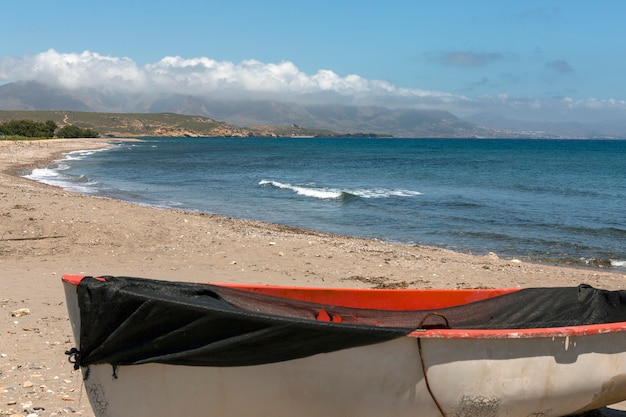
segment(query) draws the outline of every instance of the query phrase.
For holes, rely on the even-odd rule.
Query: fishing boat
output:
[[[128,277],[87,277],[67,274],[63,279],[76,348],[66,352],[75,369],[81,369],[88,398],[97,417],[153,417],[183,415],[187,417],[295,417],[463,417],[470,416],[493,417],[560,416],[582,413],[626,400],[626,292],[597,289],[587,285],[554,288],[437,290],[308,288],[261,285],[183,283]]]

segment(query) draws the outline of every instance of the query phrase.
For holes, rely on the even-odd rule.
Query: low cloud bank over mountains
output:
[[[302,72],[290,61],[272,64],[249,60],[240,63],[222,62],[206,58],[185,59],[178,57],[166,57],[157,62],[141,66],[128,58],[110,57],[87,51],[80,54],[63,54],[51,50],[33,56],[0,58],[0,80],[10,80],[0,87],[0,110],[63,110],[136,113],[149,112],[171,112],[204,116],[241,126],[297,124],[311,128],[328,129],[340,132],[368,132],[401,136],[496,136],[626,137],[626,102],[611,100],[577,100],[561,97],[543,101],[504,95],[474,98],[442,92],[397,87],[386,81],[366,79],[357,75],[340,76],[329,70],[321,70],[311,75]]]

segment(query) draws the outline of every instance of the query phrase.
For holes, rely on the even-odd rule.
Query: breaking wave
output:
[[[261,180],[258,185],[265,186],[269,186],[280,189],[284,189],[292,191],[298,195],[320,199],[346,200],[353,198],[362,198],[366,199],[375,198],[402,197],[413,197],[421,194],[420,192],[409,190],[396,190],[381,188],[342,189],[326,187],[321,187],[313,185],[296,185],[270,180]]]
[[[69,191],[87,194],[93,194],[95,191],[94,187],[97,185],[97,182],[92,181],[84,175],[69,175],[62,172],[68,168],[62,164],[60,164],[56,167],[34,169],[28,174],[23,176],[26,178],[50,185],[59,187]]]

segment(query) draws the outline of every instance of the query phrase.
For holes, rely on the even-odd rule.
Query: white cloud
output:
[[[199,94],[228,89],[236,89],[255,92],[267,92],[282,93],[286,92],[301,93],[325,89],[316,80],[315,76],[310,77],[302,72],[291,62],[282,62],[278,64],[265,64],[255,60],[245,60],[238,64],[225,61],[220,62],[207,58],[184,59],[180,57],[165,57],[156,63],[146,65],[143,69],[146,78],[165,92],[191,93]]]
[[[69,88],[78,88],[86,86],[98,88],[106,87],[111,89],[133,86],[137,87],[143,85],[145,75],[131,59],[110,57],[87,51],[80,54],[61,54],[52,49],[36,55],[19,58],[8,57],[0,59],[0,79],[10,79],[33,80],[63,86]]]
[[[186,59],[178,56],[168,56],[155,63],[138,66],[132,59],[106,56],[88,51],[80,53],[60,53],[52,49],[40,54],[18,58],[12,57],[0,57],[0,80],[33,80],[73,89],[82,88],[95,88],[113,91],[194,94],[212,94],[222,92],[245,92],[296,97],[311,94],[331,92],[338,95],[364,99],[368,97],[391,97],[421,99],[429,98],[438,99],[444,98],[451,99],[454,95],[437,91],[399,88],[383,80],[369,80],[354,74],[343,77],[328,69],[321,69],[311,75],[302,72],[292,62],[264,63],[254,60],[246,60],[239,63],[219,61],[204,57]]]
[[[52,49],[34,56],[12,57],[0,57],[0,81],[32,80],[72,89],[94,88],[100,91],[155,95],[175,93],[189,95],[286,99],[292,101],[315,100],[327,102],[334,100],[344,103],[447,110],[459,116],[482,112],[500,113],[509,117],[539,120],[556,119],[582,120],[582,118],[623,118],[626,113],[626,103],[622,100],[579,99],[563,98],[541,99],[500,94],[471,97],[439,91],[400,87],[383,80],[370,80],[355,74],[341,76],[329,69],[321,69],[313,74],[304,73],[293,62],[265,63],[255,60],[246,60],[239,63],[219,61],[204,57],[186,59],[178,56],[168,56],[154,63],[139,66],[131,58],[107,56],[88,51],[80,53],[60,53]],[[552,66],[562,72],[570,68],[565,61],[555,61]],[[501,58],[496,55],[477,56],[481,62]]]
[[[586,122],[598,122],[614,120],[623,120],[626,115],[626,100],[586,98],[587,99],[577,99],[570,97],[561,97],[550,99],[540,99],[533,97],[513,97],[506,94],[496,96],[482,96],[478,99],[472,101],[467,110],[475,112],[487,112],[499,114],[511,118],[526,120],[534,120],[560,122],[569,122],[573,121]],[[461,113],[465,109],[460,109]]]

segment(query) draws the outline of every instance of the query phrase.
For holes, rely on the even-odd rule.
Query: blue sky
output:
[[[72,87],[121,88],[136,91],[146,89],[170,92],[214,94],[228,90],[241,95],[280,97],[295,100],[314,96],[354,103],[446,109],[460,116],[483,111],[498,112],[508,117],[550,120],[595,120],[623,118],[626,114],[626,35],[623,22],[626,11],[626,2],[619,0],[577,1],[500,1],[402,0],[387,2],[371,0],[260,1],[244,0],[212,1],[74,1],[21,0],[2,2],[3,22],[0,26],[0,84],[23,79],[33,79]]]

